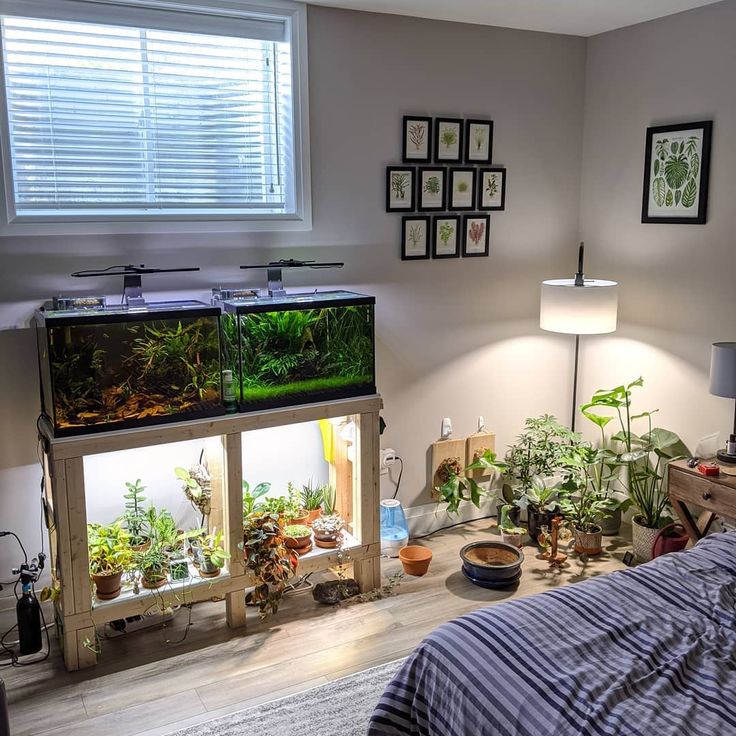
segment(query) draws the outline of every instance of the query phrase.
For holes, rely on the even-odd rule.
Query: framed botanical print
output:
[[[449,118],[436,118],[434,122],[434,159],[435,163],[460,163],[462,159],[463,122],[461,119]]]
[[[453,210],[471,210],[475,208],[475,183],[476,169],[468,167],[450,168],[450,179],[448,209]]]
[[[712,121],[699,122],[651,127],[647,129],[641,223],[690,224],[706,224]]]
[[[386,212],[414,211],[414,185],[415,169],[411,167],[388,166],[386,172]]]
[[[433,218],[432,255],[433,258],[454,258],[459,257],[461,237],[460,228],[460,216],[456,215],[438,215]]]
[[[489,245],[490,215],[486,214],[473,214],[463,216],[463,229],[462,252],[463,257],[489,256]]]
[[[506,173],[506,169],[502,167],[489,167],[479,169],[478,194],[477,209],[485,211],[505,210]]]
[[[431,149],[432,118],[416,116],[403,116],[402,161],[406,163],[429,163],[431,159],[432,147]]]
[[[410,260],[429,259],[430,255],[430,243],[431,237],[429,216],[403,216],[402,221],[401,260]]]
[[[446,183],[446,169],[439,167],[419,167],[417,178],[417,209],[420,211],[441,211],[445,210]]]
[[[485,120],[467,119],[465,122],[465,163],[482,164],[487,164],[491,162],[492,158],[493,126],[493,121]]]

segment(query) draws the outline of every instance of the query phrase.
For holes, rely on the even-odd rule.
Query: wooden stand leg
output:
[[[243,498],[242,437],[240,433],[234,433],[223,436],[224,478],[224,510],[223,519],[227,549],[230,554],[229,571],[232,579],[242,581],[242,588],[226,594],[226,617],[227,625],[232,628],[241,628],[246,626],[245,589],[248,583],[243,557]]]
[[[367,592],[381,586],[381,580],[380,557],[373,557],[353,562],[354,572],[354,577],[360,588],[361,592]]]
[[[226,594],[226,617],[227,625],[231,628],[242,628],[246,626],[246,614],[245,593],[244,589]]]

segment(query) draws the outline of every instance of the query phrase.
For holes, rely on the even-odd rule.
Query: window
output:
[[[98,5],[93,12],[84,0],[18,0],[17,8],[60,9],[63,13],[4,14],[0,20],[2,32],[4,99],[3,158],[8,222],[175,220],[305,221],[309,215],[306,128],[299,120],[305,108],[300,82],[304,77],[294,25],[296,11],[280,16],[229,11],[225,16],[200,9],[168,11],[164,0],[120,7]]]

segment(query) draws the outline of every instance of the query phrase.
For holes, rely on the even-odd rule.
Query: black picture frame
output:
[[[415,192],[416,168],[409,166],[388,166],[386,169],[386,212],[413,212],[415,209]],[[408,194],[409,199],[406,202],[406,206],[397,206],[391,203],[397,201],[398,197],[392,198],[392,176],[399,173],[406,173],[410,176],[410,180],[406,183],[403,191]]]
[[[465,119],[464,142],[464,161],[468,164],[490,164],[492,161],[493,137],[494,124],[491,119]],[[474,149],[474,145],[477,141],[473,133],[474,126],[480,126],[486,129],[487,151],[482,151],[480,156]]]
[[[451,118],[437,117],[434,120],[433,132],[434,130],[434,163],[441,164],[462,163],[463,149],[464,127],[463,120],[459,118]],[[457,155],[448,155],[441,150],[444,146],[442,126],[449,125],[457,129]],[[453,144],[453,151],[456,149]]]
[[[477,203],[476,210],[488,212],[505,210],[506,189],[507,179],[507,171],[505,167],[495,166],[490,167],[483,167],[478,170],[477,185]],[[483,204],[486,200],[484,187],[487,174],[502,174],[500,204]]]
[[[477,170],[472,167],[451,167],[449,171],[446,205],[448,210],[453,211],[471,211],[475,209],[476,199],[476,192]],[[469,196],[467,204],[458,204],[455,195],[455,178],[462,174],[470,174],[471,180],[468,186]]]
[[[401,260],[409,261],[412,260],[425,260],[430,258],[432,235],[431,220],[431,216],[413,215],[402,216],[401,251]],[[424,254],[421,255],[410,252],[409,247],[407,228],[412,222],[423,222],[425,230]]]
[[[405,163],[430,163],[433,151],[432,144],[432,125],[433,121],[432,117],[422,116],[405,115],[402,119],[402,161]],[[425,155],[416,155],[411,149],[412,140],[410,126],[414,123],[418,123],[426,125],[426,139],[425,143],[426,151]]]
[[[416,185],[416,209],[420,212],[434,212],[445,211],[447,199],[448,181],[448,168],[437,166],[425,166],[417,168]],[[435,172],[441,174],[441,190],[440,201],[433,204],[425,204],[425,200],[423,182],[423,175]]]
[[[705,224],[707,220],[707,210],[712,128],[713,121],[697,121],[699,122],[664,125],[647,128],[646,140],[641,222],[659,224]],[[692,130],[702,130],[700,154],[696,164],[693,155],[697,156],[697,144],[694,151],[689,147],[689,140],[672,141],[659,137],[668,134],[676,134]],[[653,215],[650,208],[654,198],[654,206],[660,209],[672,206],[676,207],[689,200],[692,195],[693,216],[658,214]],[[679,164],[672,172],[671,177],[664,173],[666,166],[672,161]],[[697,164],[697,174],[693,177],[689,173]],[[687,192],[691,189],[691,180],[694,189],[689,197]],[[672,148],[676,143],[681,146],[679,150]],[[652,162],[653,148],[657,158]],[[663,141],[667,146],[658,148]],[[661,166],[662,173],[655,171]],[[655,190],[651,188],[658,182]],[[678,188],[672,184],[681,184]]]
[[[463,215],[462,220],[463,233],[462,234],[462,257],[485,257],[489,256],[490,248],[490,215],[483,213],[476,213]],[[483,235],[484,239],[484,250],[479,252],[473,251],[469,251],[468,234],[468,228],[470,221],[482,220],[485,226]]]
[[[461,219],[460,215],[445,214],[432,216],[432,258],[436,259],[459,258],[461,249],[461,234],[460,230],[461,224]],[[446,220],[452,220],[455,224],[455,247],[452,253],[439,252],[439,247],[446,247],[437,241],[441,241],[438,230],[441,222]]]

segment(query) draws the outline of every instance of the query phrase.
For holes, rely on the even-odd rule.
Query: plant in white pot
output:
[[[502,542],[518,548],[522,548],[524,536],[527,530],[522,527],[517,526],[510,517],[510,513],[514,507],[508,503],[500,507],[499,526],[501,532]]]
[[[666,481],[669,462],[690,456],[689,450],[679,437],[672,431],[652,426],[652,418],[657,410],[631,414],[632,389],[643,387],[643,381],[641,377],[631,383],[608,390],[600,390],[595,393],[590,402],[580,408],[586,416],[607,422],[617,419],[620,429],[610,439],[619,444],[621,451],[616,456],[616,461],[626,472],[621,479],[637,512],[632,520],[634,556],[638,561],[644,562],[652,559],[652,546],[658,531],[671,520],[669,502],[666,490]],[[646,422],[646,431],[640,435],[631,430],[634,422]],[[612,418],[597,413],[603,407],[615,412]]]

